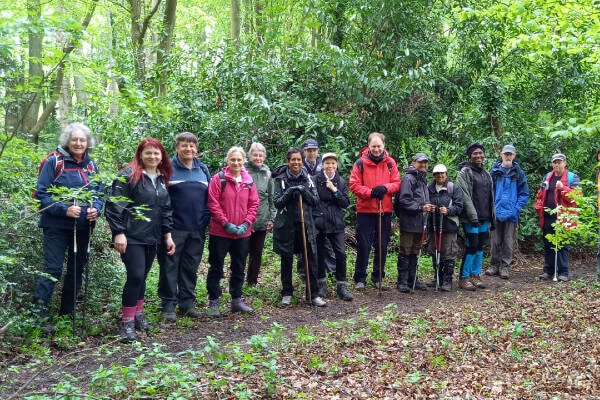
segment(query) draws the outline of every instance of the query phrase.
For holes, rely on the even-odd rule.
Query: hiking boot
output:
[[[172,311],[163,311],[160,317],[168,322],[174,322],[178,319],[177,318],[176,314]]]
[[[450,292],[452,289],[452,281],[446,281],[448,282],[443,282],[443,283],[440,288],[442,292]]]
[[[211,317],[219,317],[221,316],[220,309],[220,299],[216,299],[214,300],[209,300],[208,312],[208,316]]]
[[[402,293],[406,293],[410,291],[408,284],[408,277],[409,273],[408,268],[409,258],[405,255],[401,254],[398,256],[397,267],[398,275],[396,289]]]
[[[353,300],[353,295],[348,291],[347,286],[345,281],[341,281],[337,282],[337,288],[336,292],[339,298],[346,301],[350,301]]]
[[[454,272],[454,260],[443,260],[443,266],[441,279],[442,283],[441,288],[442,291],[447,292],[451,291],[452,287],[453,278]]]
[[[478,289],[486,289],[487,287],[481,279],[480,275],[471,275],[470,278],[471,283]]]
[[[415,283],[414,281],[414,290],[426,291],[428,287],[428,286],[417,279]]]
[[[430,281],[425,282],[425,285],[428,287],[435,288],[437,284],[437,282],[435,278],[434,278]]]
[[[244,313],[242,314],[252,313],[253,309],[245,304],[244,300],[241,298],[236,298],[231,300],[231,312],[236,313],[234,312]]]
[[[397,282],[397,289],[399,292],[406,293],[410,292],[410,289],[406,283]]]
[[[471,291],[476,291],[477,288],[474,286],[468,278],[462,278],[460,279],[459,280],[459,288],[464,290]]]
[[[182,310],[184,316],[192,318],[199,318],[203,316],[201,312],[194,307],[191,307],[193,308]]]
[[[568,282],[569,280],[568,276],[564,275],[559,275],[558,277],[558,281],[564,282]]]
[[[53,335],[57,329],[57,327],[46,321],[38,323],[38,326],[40,326],[42,334],[46,336],[51,335]]]
[[[491,276],[495,276],[499,274],[499,268],[496,266],[490,266],[485,272],[486,275]]]
[[[317,307],[324,307],[328,304],[326,302],[319,297],[316,297],[312,299],[312,304]]]
[[[292,300],[292,296],[282,296],[281,306],[290,306]]]
[[[319,289],[318,296],[324,298],[328,297],[327,296],[327,280],[326,278],[322,278],[317,280]]]
[[[151,325],[148,321],[146,317],[143,313],[140,313],[135,315],[134,320],[134,325],[135,329],[142,331],[150,331],[154,329],[153,325]]]
[[[364,291],[365,289],[365,283],[363,282],[356,282],[354,290],[355,289],[357,291]]]
[[[138,337],[135,331],[135,324],[133,320],[130,321],[122,322],[121,321],[120,326],[119,333],[121,337],[121,342],[126,343],[130,343],[138,340]]]
[[[407,282],[408,286],[415,290],[426,291],[428,286],[418,280],[417,273],[418,263],[418,259],[417,255],[412,255],[412,254],[408,256],[408,276]]]
[[[549,274],[545,272],[542,273],[537,277],[541,280],[547,280],[551,279],[551,278],[550,274]]]
[[[499,275],[501,279],[509,279],[509,268],[507,267],[501,267],[499,270]]]
[[[390,289],[386,285],[379,282],[373,282],[375,288],[380,289],[382,291],[387,291]]]

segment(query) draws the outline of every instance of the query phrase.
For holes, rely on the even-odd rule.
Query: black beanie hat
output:
[[[466,152],[468,157],[470,158],[472,153],[477,149],[481,149],[485,154],[485,149],[483,145],[479,143],[474,143],[467,148]]]

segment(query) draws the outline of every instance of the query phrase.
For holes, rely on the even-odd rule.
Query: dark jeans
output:
[[[318,271],[318,278],[321,279],[326,278],[327,265],[326,260],[326,255],[328,252],[326,244],[330,243],[333,252],[335,257],[335,274],[337,282],[346,281],[347,267],[347,262],[345,236],[344,232],[336,233],[326,233],[322,232],[317,235]]]
[[[357,253],[354,277],[355,282],[361,282],[366,283],[367,269],[371,248],[374,248],[373,269],[371,276],[371,280],[375,282],[379,281],[379,251],[378,228],[378,213],[357,213],[356,232],[356,247]],[[391,223],[391,213],[385,213],[382,215],[381,230],[381,252],[382,278],[385,278],[385,262],[387,257],[388,245],[390,239]]]
[[[67,267],[62,290],[60,314],[71,314],[75,306],[74,297],[79,291],[82,285],[82,274],[88,259],[87,249],[89,240],[90,230],[77,230],[77,257],[74,253],[74,231],[71,229],[43,228],[44,265],[42,272],[51,276],[54,280],[45,276],[39,277],[34,293],[34,302],[38,305],[40,314],[45,317],[47,313],[47,308],[52,296],[56,282],[61,278],[66,252],[67,254]]]
[[[258,278],[260,271],[262,260],[262,256],[264,248],[264,244],[267,232],[265,229],[261,231],[255,231],[250,235],[249,242],[248,267],[246,279],[249,284],[257,284]]]
[[[146,279],[154,261],[157,250],[157,245],[133,244],[128,243],[124,254],[121,254],[121,258],[125,265],[127,276],[122,295],[122,307],[135,307],[138,300],[144,300],[146,285]]]
[[[162,310],[165,312],[173,312],[177,304],[181,310],[187,310],[195,308],[195,302],[196,298],[195,291],[197,280],[197,271],[202,258],[206,235],[205,231],[187,231],[173,230],[171,234],[176,247],[176,252],[172,255],[167,255],[166,248],[164,241],[158,249],[158,261],[160,266],[160,270],[158,286],[158,295],[162,300]]]
[[[229,292],[233,300],[242,297],[242,289],[245,276],[245,267],[248,251],[249,237],[234,239],[213,235],[209,235],[209,262],[210,266],[208,272],[206,284],[209,300],[215,300],[221,298],[222,292],[220,281],[224,275],[223,271],[225,257],[229,252],[231,272],[229,282]]]
[[[328,271],[335,273],[336,265],[336,260],[334,251],[332,245],[326,236],[324,239],[324,251],[318,253],[319,263],[322,258],[325,263],[325,266]],[[305,276],[305,267],[302,252],[297,255],[297,271],[301,276]]]
[[[570,246],[566,245],[562,247],[555,253],[555,247],[551,242],[546,239],[545,234],[554,233],[554,228],[547,229],[547,228],[543,230],[543,235],[544,255],[545,261],[543,271],[551,276],[554,276],[555,268],[555,255],[556,257],[556,262],[557,276],[569,276],[569,254]]]

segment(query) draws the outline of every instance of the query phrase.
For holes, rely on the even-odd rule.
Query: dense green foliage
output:
[[[590,1],[541,2],[536,0],[496,1],[433,1],[321,0],[290,2],[283,0],[242,2],[240,40],[229,39],[228,1],[179,1],[172,43],[167,54],[159,43],[168,33],[162,21],[167,6],[161,2],[155,15],[149,3],[134,0],[73,2],[29,0],[24,4],[0,0],[0,80],[1,84],[0,179],[0,300],[9,305],[0,312],[0,327],[26,309],[41,262],[40,232],[36,229],[37,213],[28,205],[39,160],[56,145],[59,128],[67,120],[84,120],[101,140],[94,153],[102,171],[113,173],[129,161],[140,138],[155,136],[171,148],[177,133],[188,130],[199,135],[201,156],[213,172],[219,168],[228,147],[260,141],[268,148],[268,165],[282,164],[284,151],[310,137],[318,139],[323,150],[339,152],[342,170],[346,176],[369,131],[386,133],[389,152],[405,167],[412,154],[418,151],[429,153],[434,161],[448,164],[452,178],[468,144],[478,140],[488,148],[488,167],[503,144],[512,142],[519,151],[517,160],[526,171],[533,193],[550,165],[550,155],[558,151],[567,153],[569,168],[585,179],[592,179],[596,165],[593,160],[599,136],[599,56],[600,28],[597,5]],[[108,232],[101,224],[95,249],[107,290],[118,285],[120,262],[107,250]],[[132,15],[133,4],[141,4],[142,14],[137,23],[148,22],[145,40],[135,42]],[[520,231],[525,236],[539,235],[533,210],[529,207],[523,215]],[[47,121],[37,114],[58,100]],[[94,303],[97,310],[112,296],[107,291]],[[41,37],[39,57],[32,51],[35,37]],[[43,67],[41,77],[33,73],[35,65]],[[586,195],[595,195],[595,189],[586,187]],[[146,62],[142,69],[136,54]]]

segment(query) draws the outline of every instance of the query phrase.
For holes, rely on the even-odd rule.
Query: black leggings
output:
[[[157,245],[131,244],[127,244],[126,252],[120,256],[125,265],[127,273],[127,278],[123,289],[122,300],[122,306],[127,307],[132,307],[136,306],[138,300],[143,300],[145,295],[146,283],[146,279],[154,261],[157,250]]]

